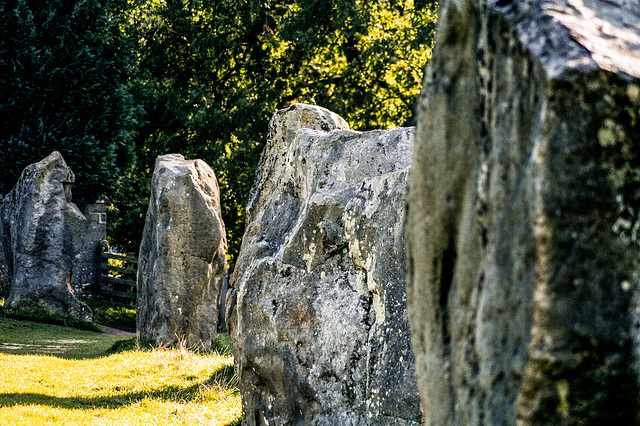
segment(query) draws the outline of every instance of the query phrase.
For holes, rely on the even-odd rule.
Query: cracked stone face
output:
[[[404,236],[402,225],[404,200],[414,132],[412,128],[360,133],[349,130],[341,118],[322,108],[298,104],[275,114],[270,124],[270,136],[249,205],[247,229],[232,281],[230,326],[243,399],[243,420],[246,424],[365,425],[375,424],[418,425],[421,417],[406,313]]]
[[[636,0],[539,0],[487,1],[453,0],[440,3],[436,48],[427,70],[419,106],[406,229],[409,272],[407,295],[420,390],[427,424],[637,424],[638,402],[638,231],[638,174],[640,135],[640,9]]]

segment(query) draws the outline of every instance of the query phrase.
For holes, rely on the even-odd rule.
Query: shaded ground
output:
[[[85,359],[102,357],[109,355],[112,347],[118,342],[131,337],[119,335],[106,333],[87,330],[82,330],[60,325],[46,324],[39,322],[15,319],[0,315],[0,353],[19,355],[51,355],[68,359]]]
[[[102,325],[99,325],[100,329],[106,334],[112,336],[114,336],[126,338],[131,338],[136,337],[136,333],[117,328],[110,327]]]

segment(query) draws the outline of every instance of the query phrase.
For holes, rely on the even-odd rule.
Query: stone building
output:
[[[102,261],[101,256],[103,245],[107,235],[107,208],[109,201],[107,197],[103,195],[99,195],[93,202],[80,207],[81,211],[87,220],[86,230],[83,237],[84,240],[83,249],[80,254],[76,256],[72,274],[72,282],[74,290],[79,296],[93,296],[99,294],[100,266]]]

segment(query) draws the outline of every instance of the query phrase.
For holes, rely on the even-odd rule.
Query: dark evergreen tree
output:
[[[45,157],[53,151],[58,149],[75,173],[74,200],[89,201],[99,193],[111,196],[118,187],[120,178],[134,163],[134,155],[132,133],[136,125],[136,110],[128,86],[134,58],[133,46],[122,30],[125,0],[5,0],[0,3],[0,155],[4,164],[0,171],[0,193],[6,193],[12,188],[24,167]]]

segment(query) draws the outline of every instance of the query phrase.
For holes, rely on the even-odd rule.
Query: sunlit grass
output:
[[[86,358],[73,351],[69,357],[65,352],[59,356],[41,355],[16,355],[9,349],[0,349],[0,369],[2,376],[0,383],[0,417],[2,425],[218,425],[239,424],[241,409],[240,396],[233,377],[233,361],[230,356],[213,353],[200,354],[180,349],[157,349],[145,351],[127,351],[115,354],[86,351]],[[92,336],[103,338],[101,334],[42,324],[25,322],[32,332],[53,341],[83,341]],[[27,341],[21,340],[15,330],[9,335],[0,330],[0,342],[6,346],[11,343],[36,345],[39,340],[32,337]],[[68,339],[67,332],[72,333],[75,339]],[[23,333],[24,338],[30,337]]]

